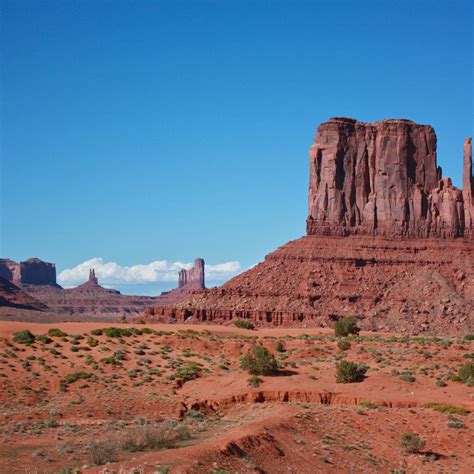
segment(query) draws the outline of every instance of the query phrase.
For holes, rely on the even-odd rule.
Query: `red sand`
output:
[[[474,389],[459,382],[446,381],[446,387],[438,386],[436,382],[472,358],[473,342],[460,339],[396,338],[390,335],[363,333],[361,338],[352,339],[350,349],[341,354],[331,330],[291,328],[265,329],[253,331],[221,326],[163,325],[134,326],[160,332],[119,338],[93,335],[92,346],[87,343],[90,330],[106,327],[104,323],[76,323],[50,324],[1,322],[0,327],[1,433],[0,472],[13,473],[36,469],[40,472],[55,473],[67,467],[85,472],[159,472],[156,466],[167,466],[170,472],[207,473],[223,469],[229,472],[311,473],[316,472],[390,472],[398,468],[408,472],[472,472]],[[144,426],[171,419],[189,431],[191,438],[178,439],[172,448],[129,451],[118,441],[128,434],[137,432]],[[240,358],[258,342],[270,349],[285,366],[279,376],[265,377],[258,389],[248,386],[249,374],[240,369]],[[342,357],[369,365],[366,379],[359,383],[335,384],[335,362]],[[53,326],[69,335],[63,340],[57,337],[29,346],[13,342],[12,333],[26,328],[36,335],[45,334]],[[90,443],[95,440],[108,440],[116,447],[108,466],[93,467]],[[416,433],[427,442],[420,453],[407,455],[401,447],[402,433]],[[198,378],[183,383],[177,376],[179,367],[188,367],[190,361],[200,365]],[[471,410],[467,415],[440,413],[423,405],[434,402]],[[94,377],[67,384],[62,392],[64,376],[81,371],[91,373]],[[105,363],[119,348],[126,357],[116,365]],[[416,380],[412,382],[402,381],[394,372],[410,371]],[[277,339],[285,345],[285,352],[279,353],[274,349]],[[367,409],[360,402],[373,402]]]

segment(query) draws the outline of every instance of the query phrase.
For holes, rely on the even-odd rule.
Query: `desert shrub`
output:
[[[245,329],[252,330],[254,329],[254,325],[251,322],[243,320],[236,320],[234,323],[236,327]]]
[[[342,339],[338,341],[338,347],[342,352],[351,348],[351,344],[349,340],[345,339]]]
[[[470,377],[474,379],[474,363],[470,362],[465,362],[460,368],[458,372],[459,377],[463,383],[467,383]]]
[[[114,338],[128,337],[132,335],[132,331],[128,329],[122,328],[112,327],[102,328],[102,333],[108,337],[116,337]]]
[[[49,417],[45,422],[45,427],[50,428],[54,428],[58,426],[58,422],[53,418]]]
[[[437,386],[441,387],[445,387],[447,386],[446,382],[442,379],[439,379],[435,381],[436,385]]]
[[[15,332],[13,335],[13,341],[17,343],[29,345],[34,343],[35,341],[35,336],[28,330],[20,330],[22,331]]]
[[[185,417],[189,419],[197,420],[201,421],[206,418],[206,415],[202,412],[200,410],[194,409],[189,409],[191,410],[187,411]]]
[[[400,375],[399,379],[406,382],[410,382],[412,383],[416,381],[416,378],[411,374],[406,372]]]
[[[79,352],[80,348],[78,347],[80,346],[74,345],[71,346],[71,351],[74,352]]]
[[[96,329],[92,329],[90,332],[91,335],[94,336],[99,336],[103,335],[103,330],[98,328]]]
[[[401,442],[402,448],[408,453],[415,454],[421,452],[425,445],[425,441],[416,434],[412,433],[404,433],[401,437]]]
[[[114,352],[114,356],[116,360],[125,360],[126,357],[124,352],[120,349],[118,349]]]
[[[92,374],[84,371],[79,371],[81,372],[77,372],[66,375],[64,378],[65,383],[70,384],[75,382],[78,380],[88,379],[92,377]]]
[[[281,341],[277,341],[274,347],[277,352],[282,353],[286,351],[285,346],[283,342]]]
[[[111,357],[108,357],[100,359],[100,363],[101,362],[107,365],[118,365],[119,363],[115,357],[113,356],[109,356]]]
[[[107,440],[108,441],[92,441],[89,446],[89,454],[91,462],[95,465],[102,465],[108,462],[111,462],[115,460],[116,449],[113,443]]]
[[[459,420],[454,417],[450,416],[448,419],[448,425],[447,423],[448,428],[457,429],[463,429],[465,428],[465,424],[460,420]]]
[[[380,407],[376,404],[372,402],[367,401],[363,401],[359,403],[359,406],[361,406],[368,409],[376,409]]]
[[[464,340],[469,341],[474,341],[474,333],[471,333],[464,336]]]
[[[45,335],[37,335],[36,337],[35,335],[35,340],[40,342],[44,344],[48,344],[52,342],[52,339]]]
[[[359,382],[363,380],[364,376],[368,369],[365,365],[346,360],[342,360],[336,364],[336,383],[350,383]]]
[[[460,407],[451,405],[436,403],[428,403],[423,405],[424,408],[430,408],[436,411],[443,413],[455,414],[462,415],[466,415],[470,413],[470,410],[467,409],[463,407]]]
[[[57,328],[50,328],[48,331],[48,336],[53,337],[66,337],[67,335],[66,333],[61,330]]]
[[[249,377],[247,381],[249,386],[256,388],[258,388],[263,380],[259,377],[255,375],[254,375],[250,377]]]
[[[360,330],[357,326],[356,318],[351,316],[352,317],[347,317],[337,320],[334,327],[336,337],[346,337],[353,334],[357,335]]]
[[[152,334],[154,331],[151,329],[147,327],[144,328],[142,328],[141,331],[143,334]]]
[[[91,347],[96,347],[99,343],[99,341],[91,336],[88,336],[87,340],[87,344]]]
[[[247,353],[241,360],[241,368],[249,372],[254,375],[274,375],[278,370],[278,364],[273,354],[269,350],[262,346],[257,346],[253,348],[252,352]]]
[[[199,377],[201,372],[201,368],[198,364],[194,363],[189,363],[188,365],[181,367],[178,368],[175,373],[175,377],[184,381],[189,381],[195,379]]]

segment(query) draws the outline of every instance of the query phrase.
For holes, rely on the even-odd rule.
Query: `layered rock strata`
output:
[[[381,235],[389,237],[404,237],[421,238],[430,237],[447,238],[472,236],[472,156],[470,140],[466,140],[465,146],[463,191],[455,188],[449,178],[442,178],[436,157],[436,136],[432,126],[420,125],[408,120],[388,120],[372,123],[365,123],[345,118],[334,118],[320,125],[310,152],[309,214],[307,221],[307,235]]]

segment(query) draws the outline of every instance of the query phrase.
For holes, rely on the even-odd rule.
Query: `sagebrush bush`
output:
[[[470,377],[474,379],[474,363],[470,362],[465,362],[460,368],[458,374],[459,377],[463,383],[467,383]]]
[[[244,356],[241,361],[241,368],[249,372],[254,375],[274,375],[278,370],[278,364],[273,354],[269,350],[262,346],[255,346],[253,350]]]
[[[258,388],[263,380],[259,377],[255,375],[253,375],[247,379],[248,385],[255,388]]]
[[[336,383],[350,383],[359,382],[363,380],[366,373],[368,369],[365,365],[346,360],[342,360],[336,364]]]
[[[91,462],[95,465],[102,465],[115,460],[116,458],[116,447],[109,439],[104,441],[92,441],[89,445],[89,454]]]
[[[245,329],[252,330],[254,329],[254,325],[251,322],[243,320],[238,320],[234,322],[234,323],[236,327]]]
[[[280,353],[286,352],[285,351],[285,346],[283,342],[281,341],[277,341],[275,345],[275,350]]]
[[[201,368],[198,364],[194,363],[190,363],[185,366],[181,367],[178,368],[175,373],[175,377],[184,381],[189,381],[195,379],[199,377],[201,372]]]
[[[75,382],[78,380],[90,379],[92,376],[92,374],[88,372],[82,371],[78,372],[77,372],[66,375],[64,378],[65,383],[70,384]]]
[[[22,330],[17,332],[13,333],[13,341],[17,343],[29,345],[34,343],[35,341],[35,336],[28,330]]]
[[[351,348],[351,344],[349,340],[345,339],[340,339],[342,340],[338,341],[338,347],[342,352]]]
[[[57,328],[50,328],[48,331],[48,336],[53,337],[66,337],[67,335],[66,333],[61,330]]]
[[[416,434],[412,433],[404,433],[401,437],[401,444],[403,449],[408,453],[413,454],[420,453],[424,447],[425,441]]]
[[[335,332],[336,337],[346,337],[352,334],[358,334],[360,330],[357,325],[356,317],[350,316],[352,317],[345,317],[336,321],[334,326]]]

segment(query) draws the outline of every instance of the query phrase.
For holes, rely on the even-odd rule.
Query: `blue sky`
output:
[[[240,1],[5,0],[1,2],[2,83],[1,136],[1,255],[20,260],[33,256],[56,262],[59,272],[94,258],[129,266],[157,261],[190,262],[198,255],[211,264],[239,261],[243,269],[259,261],[278,246],[304,234],[307,207],[308,153],[317,125],[333,116],[348,116],[367,121],[402,117],[433,125],[438,135],[438,162],[457,185],[461,184],[463,138],[473,134],[473,61],[472,10],[471,1]]]

